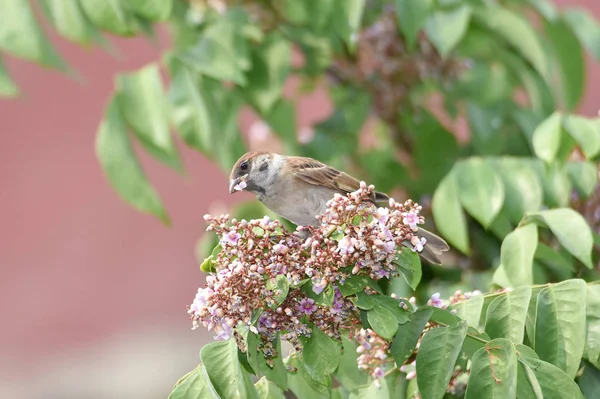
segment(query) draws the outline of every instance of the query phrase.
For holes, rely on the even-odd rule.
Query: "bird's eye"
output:
[[[248,169],[248,163],[249,162],[245,161],[240,164],[240,168],[243,172],[244,171]]]

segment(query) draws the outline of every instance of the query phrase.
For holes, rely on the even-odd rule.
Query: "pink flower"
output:
[[[395,249],[395,242],[393,241],[386,241],[383,246],[385,251],[389,253],[393,253]]]
[[[310,298],[303,298],[297,307],[297,310],[307,315],[309,315],[313,313],[313,312],[317,310],[317,306],[314,304],[314,300]]]
[[[412,252],[420,252],[423,250],[424,246],[426,243],[426,239],[424,238],[420,238],[416,236],[413,236],[411,240],[412,245],[414,246],[412,250],[414,251]]]
[[[314,292],[318,295],[322,293],[325,288],[327,284],[327,283],[322,281],[315,283],[313,280],[313,292]]]
[[[344,236],[338,243],[338,251],[343,255],[350,254],[354,252],[354,244],[356,243],[356,239],[348,236]]]
[[[247,183],[244,181],[242,181],[240,182],[234,186],[234,190],[238,191],[242,191],[243,190],[247,187]]]
[[[417,214],[411,211],[404,214],[403,221],[404,224],[409,226],[412,230],[416,230],[417,229],[417,225],[419,222],[419,218]]]
[[[385,373],[383,369],[380,367],[376,367],[373,372],[372,374],[373,378],[380,378],[384,377]]]
[[[278,254],[286,254],[289,250],[290,249],[286,246],[282,244],[277,244],[273,246],[273,251]]]
[[[224,234],[221,241],[222,244],[226,243],[233,246],[236,246],[238,241],[241,237],[241,233],[240,235],[235,229]]]
[[[227,340],[231,338],[233,331],[232,327],[231,327],[226,323],[222,323],[220,330],[214,338],[214,339],[219,340]]]
[[[433,306],[439,308],[443,307],[443,302],[440,298],[440,294],[441,293],[437,292],[433,294],[428,302]]]
[[[387,223],[389,216],[389,209],[380,207],[377,210],[373,215],[374,219],[378,221],[380,224],[384,225]]]

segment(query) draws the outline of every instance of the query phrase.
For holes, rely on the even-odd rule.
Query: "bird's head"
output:
[[[265,152],[248,152],[241,157],[234,165],[230,174],[229,191],[231,193],[242,190],[251,192],[258,196],[265,195],[269,186],[273,181],[277,172],[275,167],[276,162],[274,162],[278,155]]]

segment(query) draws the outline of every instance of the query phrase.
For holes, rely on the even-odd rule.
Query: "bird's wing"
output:
[[[289,157],[292,171],[296,177],[307,183],[328,188],[338,192],[341,194],[345,194],[356,191],[360,188],[360,182],[353,177],[332,167],[310,158],[300,157]]]

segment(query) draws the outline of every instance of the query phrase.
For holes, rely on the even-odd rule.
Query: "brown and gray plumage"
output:
[[[290,156],[264,152],[249,152],[242,156],[233,167],[230,177],[229,193],[233,193],[245,183],[243,190],[251,192],[268,208],[296,225],[317,227],[319,223],[315,216],[323,213],[326,208],[326,203],[337,193],[344,195],[359,189],[360,183],[357,179],[345,173],[311,158],[304,157]],[[426,239],[426,245],[420,254],[424,259],[433,264],[442,264],[438,256],[449,249],[448,244],[440,237],[426,230],[419,228],[417,235]],[[374,192],[371,199],[374,204],[387,202],[389,198],[386,194],[379,192]]]

